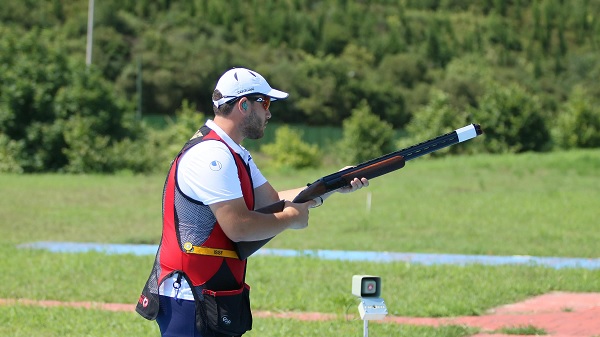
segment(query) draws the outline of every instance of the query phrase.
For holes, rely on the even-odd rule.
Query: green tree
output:
[[[181,150],[184,145],[205,122],[206,118],[204,114],[198,111],[196,105],[184,99],[173,117],[167,117],[167,125],[161,129],[152,128],[142,122],[137,131],[136,137],[126,138],[115,144],[111,150],[116,160],[114,166],[116,170],[121,170],[144,173],[158,172],[163,173],[167,171],[171,162],[177,153]]]
[[[393,145],[394,131],[391,124],[382,120],[370,110],[369,106],[366,101],[362,101],[357,108],[353,109],[350,117],[343,121],[343,137],[338,145],[340,157],[344,162],[357,164],[393,151]]]
[[[580,87],[575,87],[569,98],[558,117],[557,125],[554,130],[554,133],[557,145],[562,148],[589,148],[600,147],[600,107],[596,104],[594,104],[591,98],[584,88]]]
[[[494,82],[486,84],[486,92],[482,98],[478,109],[471,109],[473,120],[480,123],[485,133],[483,144],[484,149],[493,153],[503,153],[507,152],[516,153],[530,151],[544,151],[549,149],[550,143],[550,134],[546,116],[542,113],[539,99],[518,84],[513,83],[505,86]]]
[[[448,65],[444,77],[439,79],[435,87],[447,94],[447,102],[459,110],[465,110],[469,107],[478,107],[479,101],[485,90],[483,86],[485,79],[489,78],[493,72],[490,65],[474,54],[470,54],[462,57],[453,59]],[[440,96],[436,94],[433,99],[438,99]]]
[[[15,141],[4,134],[0,132],[0,172],[17,173],[22,173],[23,169],[19,160],[20,155],[23,149],[22,150],[23,143]]]
[[[54,49],[48,48],[44,42],[48,40],[50,32],[43,33],[38,30],[23,34],[19,31],[4,29],[0,48],[4,51],[1,56],[0,71],[3,80],[0,84],[0,134],[3,134],[22,151],[13,157],[24,171],[56,170],[66,165],[66,158],[60,150],[64,145],[61,130],[54,125],[57,116],[53,106],[54,98],[59,90],[69,84],[68,71],[68,60],[66,56]]]
[[[25,34],[6,30],[0,48],[5,51],[1,57],[0,73],[3,78],[0,88],[0,135],[4,135],[3,142],[20,151],[10,156],[24,172],[60,171],[65,170],[81,172],[110,171],[109,158],[105,158],[104,150],[118,140],[128,136],[132,127],[132,116],[127,102],[117,96],[111,84],[105,80],[95,68],[86,69],[85,64],[70,59],[61,51],[62,41],[56,38],[50,30],[34,30]]]
[[[450,132],[471,122],[469,114],[463,110],[456,109],[451,103],[449,95],[441,91],[434,91],[430,101],[427,105],[417,111],[411,121],[407,126],[408,137],[401,139],[396,146],[403,148],[438,136]],[[465,151],[466,147],[451,147],[431,154],[437,156],[449,153],[455,153]]]
[[[282,168],[291,168],[298,169],[312,167],[318,167],[322,156],[322,153],[316,145],[311,145],[303,141],[301,132],[293,129],[289,125],[285,125],[276,129],[275,136],[275,142],[261,146],[260,151],[269,156],[275,167]]]
[[[131,136],[135,123],[132,105],[115,95],[113,87],[101,77],[100,73],[91,69],[86,70],[80,64],[71,70],[69,85],[58,90],[53,106],[57,117],[53,124],[57,130],[61,131],[64,144],[60,151],[66,158],[67,164],[62,168],[67,171],[76,173],[93,172],[113,172],[119,159],[109,155],[111,148],[119,141]]]
[[[291,93],[291,98],[277,104],[279,114],[273,114],[277,122],[339,125],[364,98],[375,115],[403,129],[419,108],[427,103],[426,97],[434,88],[447,92],[451,104],[477,107],[484,87],[476,77],[464,76],[449,69],[454,60],[473,58],[480,60],[469,64],[477,70],[489,72],[489,77],[503,86],[519,83],[540,100],[546,118],[553,119],[575,85],[585,86],[591,96],[597,96],[600,91],[596,66],[600,47],[599,1],[581,0],[502,1],[418,0],[393,1],[287,0],[242,1],[194,0],[105,0],[96,2],[93,62],[129,101],[136,101],[137,92],[138,61],[141,59],[143,114],[157,113],[172,116],[184,99],[200,107],[210,108],[212,91],[217,77],[230,67],[249,67],[263,73],[274,85]],[[84,60],[88,2],[56,0],[4,0],[0,20],[2,26],[18,30],[21,35],[30,30],[47,29],[54,40],[62,39],[58,55],[48,54],[49,59],[61,57],[67,60]],[[54,88],[35,88],[22,83],[14,87],[22,94],[25,120],[28,113],[27,105],[43,105],[43,91],[52,97]],[[65,140],[50,130],[44,130],[45,144]],[[47,59],[32,63],[32,74],[47,66]],[[9,45],[0,58],[13,60]],[[28,156],[31,163],[45,159]],[[42,137],[29,130],[31,137]]]
[[[433,20],[430,24],[427,34],[426,47],[426,55],[431,62],[435,65],[443,68],[452,59],[453,55],[451,44],[453,38],[452,34],[453,34],[450,22],[445,20]]]
[[[395,84],[401,84],[408,88],[413,88],[418,82],[422,82],[426,80],[427,73],[428,69],[426,64],[420,56],[419,54],[396,54],[385,56],[379,65],[379,69],[381,74],[381,78]]]

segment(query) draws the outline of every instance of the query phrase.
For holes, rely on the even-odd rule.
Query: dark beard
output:
[[[249,114],[243,120],[241,125],[241,129],[243,134],[245,138],[252,139],[261,139],[264,135],[264,125],[257,113],[252,109]]]

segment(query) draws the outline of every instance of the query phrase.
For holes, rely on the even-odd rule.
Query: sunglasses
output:
[[[271,100],[271,98],[267,96],[248,96],[247,99],[256,102],[260,102],[265,110],[268,110],[270,106]]]

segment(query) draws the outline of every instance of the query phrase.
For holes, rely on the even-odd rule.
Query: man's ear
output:
[[[238,108],[240,111],[242,115],[244,115],[248,112],[249,106],[249,105],[248,101],[246,97],[242,97],[237,103],[238,104]]]

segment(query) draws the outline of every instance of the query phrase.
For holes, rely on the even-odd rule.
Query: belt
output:
[[[188,253],[193,254],[213,256],[219,257],[234,258],[238,259],[238,254],[235,252],[237,251],[216,248],[212,248],[192,245],[190,242],[186,242],[183,246],[184,250]]]

